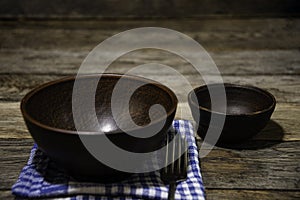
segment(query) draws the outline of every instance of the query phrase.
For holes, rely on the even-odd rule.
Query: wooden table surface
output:
[[[259,18],[253,19],[207,18],[196,20],[164,20],[136,21],[132,20],[124,21],[86,21],[82,20],[56,21],[0,21],[0,176],[0,199],[13,199],[10,188],[17,178],[28,157],[33,141],[24,124],[19,107],[20,99],[30,90],[40,84],[68,75],[75,75],[82,61],[91,49],[108,37],[119,32],[132,28],[146,26],[156,26],[170,28],[183,32],[198,41],[210,54],[219,68],[223,78],[227,82],[245,84],[249,84],[263,88],[273,93],[277,100],[277,106],[270,122],[262,132],[250,141],[233,149],[215,147],[206,158],[201,159],[201,166],[208,199],[300,199],[300,193],[300,53],[300,19],[287,19],[279,18],[271,19]],[[132,67],[145,63],[156,62],[171,66],[185,76],[193,87],[205,83],[193,71],[190,65],[185,61],[169,53],[149,49],[133,52],[121,57],[109,67],[109,72],[123,73]],[[181,85],[174,76],[164,72],[150,69],[142,72],[144,76],[167,82],[175,88],[178,95],[184,97],[185,93]],[[185,97],[178,106],[183,110],[183,118],[191,119]],[[216,78],[216,74],[207,70],[208,76],[211,80]]]

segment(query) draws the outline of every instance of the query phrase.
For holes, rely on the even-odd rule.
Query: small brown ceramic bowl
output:
[[[214,90],[216,91],[221,88],[222,84],[213,84],[209,86],[209,90],[208,89],[207,85],[201,86],[190,92],[188,98],[189,103],[194,119],[198,125],[198,129],[197,131],[201,138],[205,138],[210,122],[212,114],[216,117],[225,117],[225,122],[220,136],[218,140],[217,144],[238,143],[248,140],[262,130],[266,125],[275,109],[276,101],[273,95],[266,91],[256,87],[231,84],[224,84],[227,102],[226,114],[220,100],[221,98],[221,92],[217,93],[215,105],[215,110],[211,110],[211,100],[209,91]],[[216,129],[216,127],[211,126],[212,134]],[[212,143],[214,141],[207,141]]]
[[[30,133],[40,149],[46,153],[53,161],[75,179],[82,180],[104,182],[110,182],[122,179],[129,174],[111,168],[100,162],[93,156],[89,153],[82,143],[79,137],[83,135],[92,141],[97,141],[107,137],[119,147],[132,152],[150,152],[159,148],[163,145],[167,131],[171,125],[176,111],[177,103],[177,99],[174,93],[167,87],[157,82],[147,79],[135,76],[112,74],[102,74],[99,83],[98,80],[100,75],[87,75],[81,76],[78,80],[84,82],[84,87],[89,88],[91,85],[96,83],[97,87],[95,97],[95,109],[98,120],[98,125],[90,124],[91,120],[90,113],[86,113],[80,120],[88,125],[82,130],[76,130],[72,110],[72,94],[75,77],[69,77],[44,84],[31,91],[22,99],[21,106],[21,110],[25,121]],[[111,105],[112,90],[121,77],[122,78],[125,89],[120,92],[118,101],[123,101],[128,92],[126,88],[129,89],[137,83],[145,85],[138,88],[129,99],[129,108],[130,116],[125,115],[121,114],[118,118],[119,122],[126,126],[130,117],[139,127],[131,131],[137,134],[143,134],[148,131],[161,121],[165,121],[161,130],[156,134],[150,137],[143,138],[130,135],[119,129],[112,114]],[[165,108],[164,117],[160,109],[154,112],[155,118],[149,127],[149,108],[155,104],[159,104]],[[108,154],[111,152],[104,152]]]

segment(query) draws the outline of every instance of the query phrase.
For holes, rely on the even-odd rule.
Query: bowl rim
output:
[[[21,112],[25,120],[27,120],[36,125],[47,130],[61,133],[72,134],[79,135],[77,134],[91,135],[100,134],[96,131],[83,131],[71,130],[53,127],[40,122],[32,117],[30,115],[25,108],[28,101],[31,97],[40,91],[44,89],[53,85],[60,84],[66,82],[75,80],[77,78],[83,79],[92,78],[98,78],[101,74],[101,77],[116,78],[124,77],[132,80],[136,80],[144,82],[147,84],[151,84],[161,89],[169,95],[171,99],[172,103],[172,107],[167,113],[167,118],[171,116],[177,110],[178,100],[175,94],[171,89],[164,85],[156,81],[146,78],[134,75],[123,74],[113,73],[103,73],[99,74],[87,74],[76,76],[68,76],[55,80],[47,82],[36,87],[29,92],[22,98],[20,106]],[[106,132],[103,134],[115,134],[122,133],[120,130],[115,132]],[[161,118],[157,118],[152,123],[155,124],[162,120]],[[134,131],[140,128],[135,128],[128,131]]]
[[[232,116],[251,116],[262,113],[267,112],[270,110],[274,109],[276,105],[276,100],[274,96],[269,92],[268,91],[258,87],[252,85],[244,84],[223,83],[222,83],[214,83],[212,84],[208,84],[202,85],[193,89],[193,90],[189,92],[188,97],[188,101],[194,106],[201,110],[207,111],[207,112],[221,115]],[[205,89],[206,91],[208,85],[212,86],[223,85],[224,85],[224,88],[228,87],[235,88],[243,88],[241,89],[251,90],[257,93],[258,92],[270,98],[271,100],[271,105],[264,109],[258,111],[245,113],[235,114],[231,114],[215,111],[213,111],[207,107],[201,106],[199,104],[192,100],[192,95],[194,91],[196,95],[200,90],[201,90]]]

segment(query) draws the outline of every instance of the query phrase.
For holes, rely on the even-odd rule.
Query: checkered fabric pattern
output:
[[[12,188],[12,193],[19,197],[27,197],[34,198],[43,197],[59,199],[82,200],[88,200],[93,199],[97,200],[146,199],[167,199],[168,193],[168,186],[163,183],[160,178],[160,174],[159,171],[142,174],[136,174],[129,178],[131,179],[119,183],[107,184],[80,182],[71,181],[71,179],[59,169],[55,165],[35,144],[31,151],[30,157],[27,164],[23,169],[17,181]],[[188,142],[188,153],[189,157],[188,170],[188,176],[186,180],[181,182],[178,184],[175,196],[176,199],[184,199],[189,200],[196,199],[198,200],[205,199],[205,194],[200,171],[197,147],[195,141],[192,124],[188,121],[184,120],[175,120],[172,125],[176,131],[181,134],[185,134]]]

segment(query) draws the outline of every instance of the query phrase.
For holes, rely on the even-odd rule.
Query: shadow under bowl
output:
[[[242,85],[230,84],[226,83],[224,84],[215,84],[200,86],[189,93],[188,98],[189,105],[194,119],[198,126],[197,132],[202,139],[204,139],[209,131],[211,135],[206,142],[214,144],[217,139],[217,145],[243,142],[251,138],[263,129],[268,122],[275,108],[276,101],[273,95],[266,91],[257,87]],[[221,124],[215,123],[214,125],[210,124],[212,117],[217,120],[221,121],[225,119],[223,128],[221,126],[221,133],[219,138],[217,138]],[[212,99],[210,94],[214,94],[213,110],[212,107]],[[224,89],[225,89],[226,98],[224,97]],[[225,98],[226,102],[222,101]]]
[[[147,79],[134,76],[114,74],[100,74],[96,75],[82,75],[75,80],[78,84],[76,96],[73,92],[75,77],[69,77],[47,83],[40,86],[31,91],[22,99],[21,106],[21,110],[28,129],[39,148],[43,151],[59,166],[75,179],[85,181],[112,182],[122,179],[131,174],[114,169],[106,164],[99,161],[87,150],[81,140],[83,138],[88,141],[92,141],[95,146],[99,145],[108,138],[113,144],[127,151],[139,153],[151,152],[160,148],[164,143],[166,134],[173,121],[177,105],[177,99],[174,93],[167,87],[157,82]],[[94,93],[94,105],[89,106],[86,102],[82,101],[82,96],[88,96]],[[112,96],[116,85],[120,80],[122,81],[113,104],[112,101]],[[145,134],[157,128],[159,125],[162,128],[154,135],[146,138]],[[76,123],[74,123],[73,107],[74,103],[79,106],[76,109]],[[109,149],[105,149],[104,155],[114,156]],[[118,115],[113,115],[112,110],[113,107],[119,109]],[[133,88],[137,88],[133,92],[131,96],[127,96]],[[137,126],[133,126],[128,122],[132,120]],[[137,163],[137,167],[142,167],[142,163]],[[119,158],[127,161],[131,158]],[[92,90],[93,87],[97,87],[95,91]],[[149,112],[153,115],[149,118]],[[160,104],[162,107],[153,105]],[[128,102],[123,103],[127,98]]]

